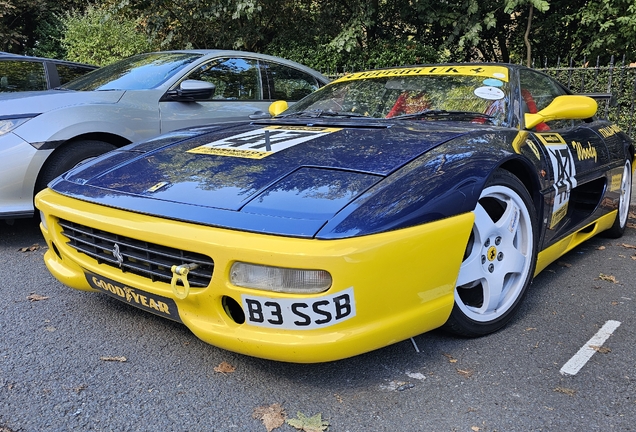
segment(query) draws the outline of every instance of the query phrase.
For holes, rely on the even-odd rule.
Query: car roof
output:
[[[22,55],[13,53],[9,53],[0,51],[0,60],[5,59],[9,59],[13,60],[17,59],[27,61],[52,62],[58,64],[63,64],[81,66],[96,68],[98,67],[90,64],[83,63],[64,60],[40,57]]]
[[[314,76],[319,77],[325,82],[329,82],[331,80],[314,69],[297,62],[283,58],[266,54],[236,50],[211,49],[194,49],[190,50],[177,50],[159,51],[148,53],[139,53],[141,54],[164,53],[193,53],[200,54],[206,57],[216,57],[237,56],[265,60],[290,66],[304,71]]]

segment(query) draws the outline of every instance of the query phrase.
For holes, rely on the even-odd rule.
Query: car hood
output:
[[[24,92],[8,93],[0,93],[0,117],[7,116],[30,114],[38,114],[69,106],[81,104],[104,104],[117,103],[121,98],[125,92],[120,90],[108,91],[81,91],[59,90],[49,90],[45,91]]]
[[[388,176],[436,146],[465,133],[466,129],[414,127],[378,123],[359,125],[306,126],[271,124],[247,124],[210,130],[176,132],[165,137],[130,146],[77,168],[50,185],[54,190],[88,201],[159,216],[237,229],[300,236],[313,236],[322,225],[351,202]]]

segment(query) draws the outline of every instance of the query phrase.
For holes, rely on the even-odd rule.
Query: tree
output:
[[[564,25],[571,25],[576,28],[573,39],[573,48],[575,52],[579,52],[593,58],[600,57],[604,62],[608,62],[611,56],[621,57],[624,53],[630,61],[636,61],[636,2],[632,0],[588,0],[580,7],[564,17]]]
[[[65,28],[62,43],[67,52],[67,59],[102,66],[132,55],[150,50],[151,46],[145,35],[139,28],[138,21],[124,18],[115,14],[106,7],[98,7],[90,5],[84,12],[67,12],[61,20]]]

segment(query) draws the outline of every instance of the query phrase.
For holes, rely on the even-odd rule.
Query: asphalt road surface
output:
[[[102,294],[78,292],[62,285],[49,274],[42,261],[44,243],[36,224],[18,220],[12,227],[0,223],[0,432],[95,431],[267,431],[258,407],[270,407],[272,428],[285,412],[287,419],[320,418],[327,431],[636,431],[636,270],[636,228],[630,226],[622,239],[595,238],[571,252],[537,276],[517,317],[503,331],[478,339],[461,339],[436,331],[354,358],[325,364],[301,365],[274,362],[242,356],[205,344],[192,335],[185,327],[121,303]],[[299,430],[286,423],[272,430],[286,432]]]

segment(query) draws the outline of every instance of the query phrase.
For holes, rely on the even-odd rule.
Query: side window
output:
[[[0,62],[0,92],[32,91],[47,90],[47,82],[43,64],[40,62],[36,62],[17,60],[5,60]]]
[[[217,59],[200,67],[185,78],[205,81],[213,83],[216,87],[212,100],[261,100],[262,96],[260,80],[258,69],[257,61],[248,59],[237,58]]]
[[[267,80],[268,85],[265,94],[265,99],[278,100],[296,101],[301,99],[319,88],[319,83],[313,76],[302,71],[283,65],[275,63],[262,62]]]
[[[566,94],[565,90],[558,85],[554,80],[542,74],[529,70],[520,70],[519,76],[520,80],[522,111],[524,112],[535,113],[545,108],[558,96]],[[571,126],[572,121],[552,121],[554,122],[542,123],[536,129],[539,131]]]
[[[64,84],[91,71],[93,69],[80,66],[67,65],[61,64],[56,64],[56,67],[60,81],[60,85]]]

